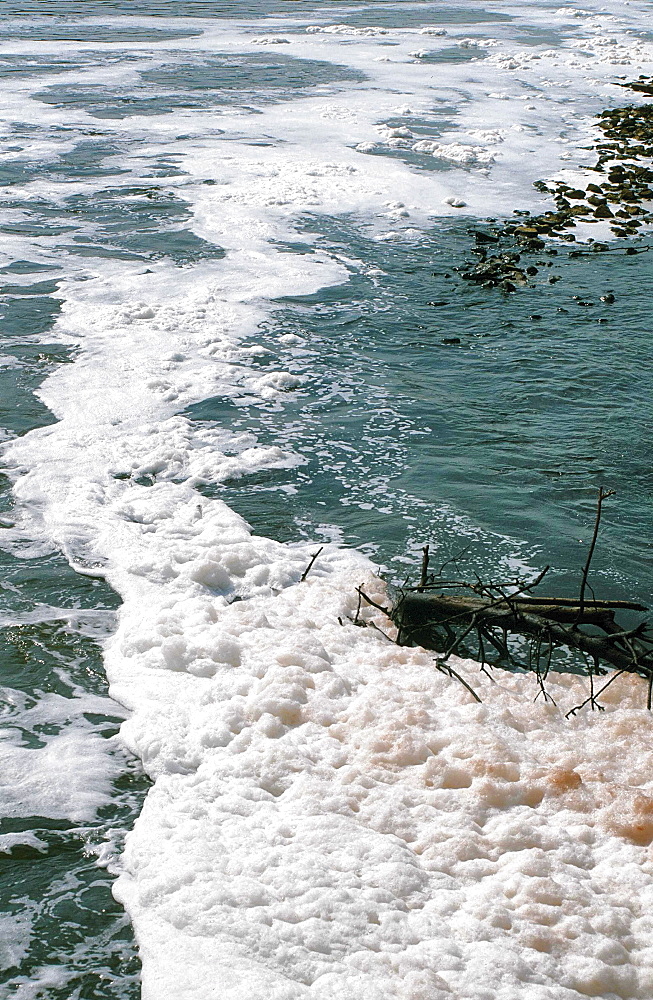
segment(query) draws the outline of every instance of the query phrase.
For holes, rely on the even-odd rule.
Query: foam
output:
[[[230,633],[239,650],[207,682],[176,688],[174,710],[159,697],[146,718],[134,716],[126,730],[131,745],[160,776],[128,845],[125,860],[131,875],[120,880],[117,892],[145,931],[142,950],[147,998],[166,989],[179,996],[204,995],[199,972],[228,995],[353,997],[362,988],[372,996],[426,997],[510,995],[646,997],[652,988],[646,960],[650,919],[641,908],[651,891],[650,751],[633,758],[631,736],[640,747],[650,721],[640,706],[644,684],[630,678],[614,683],[606,715],[567,722],[562,713],[586,693],[578,678],[556,678],[549,690],[559,706],[533,703],[537,684],[529,677],[473,681],[487,705],[477,706],[463,688],[435,673],[428,653],[393,648],[372,632],[337,623],[355,611],[353,581],[375,584],[350,571],[285,589],[276,599],[233,604],[220,615],[220,634]],[[172,965],[168,956],[174,939],[185,962]],[[460,664],[468,679],[477,666]]]
[[[31,938],[31,922],[28,916],[24,914],[16,915],[0,915],[0,969],[5,970],[19,965],[28,951]]]
[[[518,199],[526,208],[543,204],[531,187],[536,162],[541,173],[553,175],[563,155],[579,155],[588,138],[588,125],[570,117],[560,123],[560,106],[569,100],[570,87],[587,108],[600,107],[596,90],[613,77],[615,64],[641,68],[651,64],[651,43],[625,36],[623,20],[604,13],[582,24],[588,35],[570,39],[565,48],[519,47],[510,41],[510,25],[492,24],[489,30],[498,37],[469,36],[450,29],[443,48],[453,39],[462,47],[490,47],[489,58],[460,65],[438,64],[436,82],[430,66],[413,64],[414,41],[423,29],[362,28],[349,25],[312,25],[304,35],[294,31],[284,36],[290,56],[335,61],[369,76],[369,84],[329,97],[328,104],[311,97],[295,103],[292,116],[286,114],[285,106],[265,109],[257,118],[257,134],[276,136],[276,144],[254,159],[251,147],[239,145],[237,157],[219,155],[218,162],[230,176],[230,161],[262,167],[270,182],[262,186],[259,168],[243,178],[251,195],[254,177],[257,194],[269,189],[262,208],[277,205],[287,213],[311,209],[378,212],[380,202],[393,195],[412,207],[417,223],[447,211],[443,204],[449,196],[464,198],[471,213],[511,211]],[[400,115],[403,96],[421,113],[443,101],[459,102],[461,93],[469,99],[460,107],[454,128],[417,140],[434,146],[420,149],[468,172],[454,178],[440,174],[424,176],[385,160],[379,170],[343,149],[343,142],[363,153],[367,144],[377,141],[376,128],[381,116]],[[138,70],[151,68],[153,52],[160,66],[178,61],[180,53],[207,50],[254,52],[261,39],[246,36],[229,21],[220,31],[208,20],[203,38],[176,41],[169,55],[170,43],[160,42],[143,48],[143,64],[133,63],[127,68],[88,67],[82,78],[89,84],[135,85]],[[215,127],[228,130],[242,128],[242,111],[203,109],[199,129],[188,114],[171,114],[112,122],[112,132],[163,138],[181,122],[196,136],[196,149],[184,165],[193,176],[216,173],[216,141],[205,144],[201,138]],[[226,200],[218,190],[196,199],[201,230],[213,233],[227,201],[237,200],[241,222],[248,213],[237,184],[230,178]],[[295,181],[288,142],[300,147],[303,155],[316,156],[315,168],[325,179],[316,192],[308,163]],[[460,133],[490,124],[503,133],[503,148],[496,154],[493,139],[460,145]],[[43,106],[29,109],[43,124],[58,121],[61,111]],[[510,104],[494,98],[498,73],[510,83]],[[390,67],[375,62],[379,49],[390,37],[393,43]],[[514,97],[534,98],[536,115],[525,115]],[[83,110],[67,109],[67,116],[81,125],[89,118]],[[216,210],[203,226],[201,202],[210,203]],[[536,5],[526,15],[537,25],[545,16]],[[347,184],[332,186],[329,170],[347,177]],[[489,176],[468,173],[469,166],[493,167]],[[562,123],[571,152],[561,149],[558,135]],[[17,114],[29,82],[21,82],[22,92],[15,96]],[[514,74],[537,69],[537,77],[530,81]],[[62,76],[38,79],[40,88],[51,84]],[[570,19],[559,14],[558,25],[562,28]],[[48,52],[47,42],[39,42],[39,51]],[[231,213],[225,228],[230,230],[235,213]],[[5,48],[29,43],[3,42]],[[131,44],[129,53],[137,53],[140,46]],[[198,151],[206,144],[206,158]]]
[[[512,39],[513,24],[478,28],[492,37],[469,37],[469,26],[394,28],[284,22],[253,36],[247,24],[202,21],[203,37],[126,46],[139,60],[117,69],[86,67],[83,83],[135,86],[138,71],[213,51],[254,52],[282,41],[287,55],[337,62],[367,75],[367,82],[276,106],[221,108],[110,120],[111,141],[124,144],[115,161],[130,173],[110,183],[130,185],[148,157],[174,152],[185,173],[164,183],[190,203],[194,233],[225,249],[225,258],[178,269],[165,260],[148,264],[64,259],[63,310],[53,336],[79,355],[48,378],[38,393],[59,422],[3,443],[4,463],[16,482],[16,525],[2,530],[8,545],[28,536],[58,546],[80,572],[105,577],[125,601],[105,654],[112,695],[132,712],[121,733],[156,783],[128,840],[116,893],[133,919],[144,962],[144,1000],[165,997],[357,998],[574,1000],[581,996],[651,997],[651,750],[641,681],[622,676],[606,691],[606,713],[564,715],[587,695],[583,681],[559,675],[549,686],[556,704],[541,702],[532,678],[479,675],[476,663],[458,664],[484,700],[480,706],[423,651],[397,648],[374,629],[353,626],[359,584],[381,603],[388,599],[365,557],[329,542],[302,583],[314,547],[260,538],[226,505],[197,491],[254,471],[291,466],[304,458],[216,424],[189,421],[184,408],[207,397],[279,401],[303,387],[288,351],[298,340],[279,337],[279,354],[261,365],[260,349],[249,341],[281,297],[307,295],[345,280],[355,262],[317,253],[304,233],[305,254],[279,252],[305,214],[345,214],[371,225],[378,238],[412,239],[443,214],[476,216],[542,204],[530,187],[535,173],[552,173],[592,135],[591,122],[566,106],[571,93],[587,108],[603,104],[616,65],[647,69],[651,44],[625,37],[639,10],[578,17],[541,5],[509,9],[528,24],[574,28],[561,49],[523,47]],[[83,822],[110,800],[113,773],[105,742],[89,727],[74,723],[33,749],[6,741],[9,809]],[[99,128],[87,111],[25,102],[28,93],[61,82],[58,75],[21,83],[7,102],[5,125],[21,116],[37,127]],[[482,60],[436,65],[414,54],[428,35],[428,55],[455,42],[487,49]],[[73,51],[76,43],[11,41],[1,51]],[[26,259],[51,259],[46,239],[15,242]],[[17,187],[27,197],[63,198],[49,180]],[[65,185],[65,193],[101,191],[106,177]],[[365,610],[365,619],[387,629],[385,618]],[[415,155],[431,168],[439,161],[450,169],[415,169]]]
[[[72,698],[52,693],[41,693],[37,701],[11,689],[3,688],[3,738],[0,742],[0,786],[2,790],[2,815],[6,818],[42,817],[79,823],[92,821],[102,807],[112,803],[113,783],[123,769],[120,750],[115,741],[101,735],[102,726],[88,720],[87,715],[122,716],[122,709],[109,699],[74,689]],[[38,848],[37,838],[32,842],[29,834],[7,835],[0,840],[3,850],[11,850],[14,843],[27,843]]]
[[[24,817],[39,816],[55,819],[67,819],[73,822],[91,821],[96,815],[99,808],[110,803],[112,798],[112,780],[120,773],[117,765],[113,770],[108,766],[105,741],[81,727],[81,731],[66,732],[53,737],[40,750],[11,745],[5,740],[0,747],[0,757],[2,761],[2,776],[0,780],[3,802],[3,814],[8,817]]]
[[[0,852],[5,853],[10,853],[15,846],[27,846],[41,852],[47,851],[48,847],[47,843],[39,838],[34,834],[28,831],[20,833],[0,835]]]

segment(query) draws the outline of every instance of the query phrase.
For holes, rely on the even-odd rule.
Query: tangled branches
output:
[[[534,594],[548,572],[548,566],[530,583],[520,580],[487,583],[440,579],[429,573],[429,546],[424,547],[419,584],[401,588],[391,609],[381,608],[397,627],[397,644],[415,645],[437,652],[436,665],[462,682],[478,701],[478,696],[451,666],[450,659],[454,655],[479,659],[483,671],[488,667],[535,671],[543,698],[550,700],[545,684],[557,649],[566,649],[581,654],[580,661],[590,679],[590,695],[587,701],[571,710],[569,716],[590,702],[593,709],[601,709],[597,698],[620,673],[631,672],[648,679],[647,707],[651,709],[653,685],[653,634],[646,620],[628,628],[617,622],[616,615],[625,612],[642,612],[648,610],[638,602],[603,600],[587,597],[589,571],[598,536],[603,503],[612,494],[601,489],[598,495],[596,519],[587,558],[582,571],[578,598],[544,597]],[[597,693],[594,689],[594,678],[606,674],[606,666],[618,670]],[[363,600],[373,603],[360,591]]]

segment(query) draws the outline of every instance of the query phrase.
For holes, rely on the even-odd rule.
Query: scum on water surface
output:
[[[650,392],[641,374],[648,362],[648,302],[642,291],[650,257],[573,260],[565,250],[541,263],[517,301],[491,302],[485,290],[463,286],[454,279],[470,242],[469,221],[435,220],[434,232],[384,245],[355,218],[306,218],[309,242],[277,247],[284,253],[313,253],[316,247],[350,257],[349,284],[277,303],[276,315],[253,338],[267,349],[252,365],[273,371],[279,363],[306,379],[303,388],[268,402],[246,398],[205,400],[186,411],[191,420],[225,421],[308,456],[296,471],[274,470],[201,488],[241,512],[257,531],[284,541],[333,536],[361,548],[401,577],[425,539],[438,541],[443,561],[466,547],[466,566],[486,570],[534,560],[557,562],[562,587],[574,578],[586,544],[594,489],[604,482],[620,491],[606,517],[604,544],[597,557],[597,572],[608,594],[645,593],[650,551]],[[137,996],[137,958],[124,914],[111,897],[112,873],[95,862],[104,842],[132,824],[148,785],[137,767],[111,744],[121,718],[106,698],[99,647],[118,599],[103,583],[73,574],[60,555],[26,548],[2,554],[4,625],[2,657],[7,726],[15,750],[39,753],[54,739],[76,734],[103,744],[115,765],[112,798],[92,821],[36,816],[8,817],[0,828],[3,896],[15,928],[5,957],[5,983],[20,995],[29,985],[52,999]],[[94,136],[89,128],[72,149],[47,162],[18,156],[3,166],[3,181],[19,190],[4,206],[22,218],[5,222],[6,237],[54,239],[76,265],[83,258],[144,263],[165,259],[184,266],[224,256],[222,249],[195,235],[183,197],[161,188],[157,179],[185,176],[175,152],[146,149],[149,164],[133,187],[111,186],[124,172],[120,137]],[[37,82],[43,74],[76,69],[78,63],[37,56],[31,65],[8,57],[0,69],[13,81],[28,73],[37,78],[36,105],[65,114],[83,112],[101,123],[207,108],[218,98],[202,94],[202,72],[231,73],[224,104],[241,100],[240,83],[247,83],[259,104],[285,100],[297,87],[356,81],[358,74],[305,60],[302,67],[283,57],[199,60],[177,71],[152,68],[142,78],[150,93]],[[56,283],[45,265],[19,259],[5,269],[1,426],[18,436],[56,420],[33,392],[50,371],[74,360],[74,352],[41,339],[60,311]],[[3,38],[96,42],[113,47],[131,41],[175,42],[198,36],[194,28],[74,26],[50,19],[25,31],[3,27]],[[229,15],[234,4],[144,2],[141,14]],[[24,188],[31,183],[94,182],[103,177],[101,192],[75,191],[53,202]],[[461,24],[509,20],[510,15],[455,7],[429,17]],[[239,15],[258,18],[271,10],[314,11],[313,3],[239,4]],[[395,25],[401,16],[389,5],[375,5],[375,23]],[[0,13],[42,13],[42,3],[0,4]],[[476,50],[453,48],[441,61],[466,63]],[[96,15],[97,3],[68,3],[70,15]],[[12,519],[9,482],[3,481],[1,518]],[[104,4],[108,12],[131,13],[129,1]],[[89,70],[108,61],[97,53],[85,55]],[[422,23],[418,6],[400,19]],[[344,20],[364,24],[370,16],[353,12]],[[340,16],[342,5],[324,4],[322,10]],[[296,339],[280,347],[279,334]],[[80,613],[57,618],[62,608]]]

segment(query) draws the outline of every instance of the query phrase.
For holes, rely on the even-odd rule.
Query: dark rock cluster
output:
[[[548,183],[537,180],[533,187],[552,196],[556,208],[535,216],[526,211],[514,212],[517,218],[493,230],[492,234],[476,232],[476,253],[482,259],[462,272],[462,277],[488,288],[497,287],[506,292],[514,291],[537,272],[537,268],[520,266],[520,253],[543,252],[548,237],[575,243],[574,229],[578,221],[588,224],[608,221],[614,237],[625,238],[640,235],[641,228],[653,223],[653,212],[647,204],[653,202],[653,104],[623,106],[604,111],[596,121],[604,136],[593,146],[598,158],[595,165],[589,168],[597,177],[583,189],[573,187],[563,182]],[[653,78],[641,76],[637,81],[621,85],[634,91],[653,96]],[[509,241],[511,249],[489,255],[490,244],[500,244],[502,249]],[[591,251],[608,250],[608,244],[590,241]]]
[[[518,265],[522,257],[517,253],[505,252],[487,257],[484,253],[481,261],[461,275],[463,279],[473,281],[485,288],[498,287],[502,290],[508,292],[515,291],[518,285],[526,285],[528,281],[527,272]],[[528,271],[536,274],[538,269],[529,267]]]

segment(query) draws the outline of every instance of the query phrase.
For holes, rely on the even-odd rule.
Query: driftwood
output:
[[[415,587],[403,585],[390,609],[378,605],[359,589],[359,606],[354,624],[365,624],[359,617],[361,599],[380,610],[396,625],[398,645],[416,645],[436,652],[436,667],[457,679],[479,700],[472,688],[452,667],[448,659],[453,655],[478,659],[484,671],[486,666],[533,670],[537,675],[542,694],[549,699],[544,684],[549,671],[555,667],[554,651],[562,648],[577,653],[575,669],[590,677],[590,696],[585,704],[600,708],[595,698],[622,672],[636,673],[648,680],[647,708],[651,709],[653,694],[653,635],[646,620],[630,625],[619,624],[616,617],[618,613],[647,611],[646,607],[636,602],[621,600],[604,600],[587,597],[589,571],[598,536],[603,503],[613,493],[600,489],[593,533],[586,561],[582,569],[578,598],[532,595],[548,571],[547,566],[534,581],[513,580],[502,584],[443,580],[429,572],[429,545],[423,548],[419,582]],[[618,671],[597,694],[594,690],[594,677],[605,672],[605,665]],[[583,705],[570,710],[572,715]]]
[[[527,600],[507,596],[492,600],[482,597],[409,592],[403,593],[393,610],[393,618],[400,631],[400,642],[451,654],[471,655],[463,640],[471,633],[479,634],[508,661],[512,659],[505,636],[496,634],[495,630],[537,638],[548,646],[574,649],[621,669],[648,674],[653,671],[653,644],[645,639],[643,625],[630,629],[621,629],[614,620],[617,609],[646,610],[642,605],[627,602],[585,601],[583,608],[577,603],[562,603],[555,600]],[[603,634],[590,633],[579,627],[589,625],[602,630]]]

